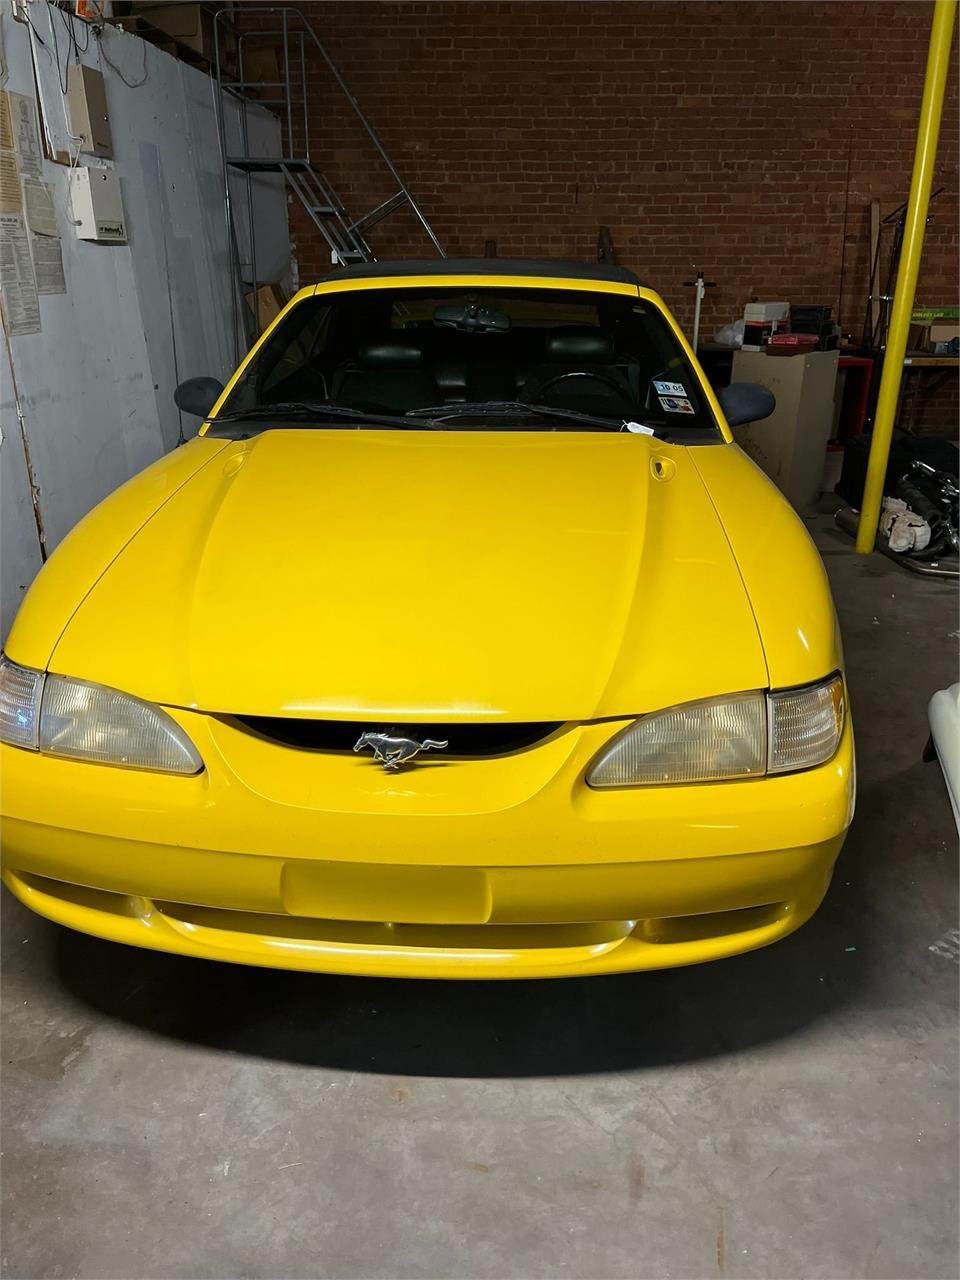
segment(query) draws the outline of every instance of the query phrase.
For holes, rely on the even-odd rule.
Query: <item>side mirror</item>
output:
[[[745,382],[731,384],[719,393],[718,400],[730,427],[764,420],[775,411],[776,401],[772,391],[758,384]]]
[[[208,377],[195,377],[182,382],[174,392],[175,404],[184,412],[199,417],[206,417],[224,390],[224,385],[216,379]]]

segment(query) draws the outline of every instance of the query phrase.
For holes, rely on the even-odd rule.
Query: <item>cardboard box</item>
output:
[[[825,466],[825,456],[834,418],[834,393],[839,355],[838,351],[817,351],[787,359],[770,358],[765,352],[757,353],[740,350],[734,353],[731,382],[756,382],[772,391],[776,399],[775,412],[766,420],[733,428],[734,439],[774,482],[798,511],[805,512],[818,498]]]
[[[104,19],[109,19],[112,15],[112,0],[75,0],[75,13],[78,18],[87,21],[98,21]]]
[[[263,332],[276,318],[287,304],[277,284],[268,284],[260,287],[255,293],[251,291],[245,294],[245,299],[251,311],[259,322],[257,330],[258,334]]]
[[[268,85],[275,85],[281,80],[280,63],[280,55],[276,46],[271,44],[255,45],[245,43],[243,54],[242,79],[246,82],[263,82]],[[244,94],[253,97],[268,99],[276,99],[282,96],[282,90],[275,87],[265,87],[264,89],[248,88],[240,91]]]
[[[173,38],[176,42],[210,61],[215,58],[214,20],[210,11],[198,3],[179,3],[155,4],[144,5],[136,4],[132,6],[131,15],[140,19]],[[226,28],[220,27],[221,57],[227,44]]]

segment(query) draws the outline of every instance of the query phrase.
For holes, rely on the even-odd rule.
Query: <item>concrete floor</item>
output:
[[[949,584],[912,577],[882,557],[856,558],[850,541],[821,516],[812,521],[832,579],[843,628],[858,740],[859,810],[828,899],[814,920],[793,937],[765,951],[699,968],[609,979],[485,985],[429,984],[325,978],[217,966],[126,949],[58,930],[6,900],[3,939],[3,1275],[10,1277],[859,1277],[957,1277],[957,963],[930,948],[957,925],[957,840],[939,769],[920,762],[929,693],[956,679],[957,595]]]

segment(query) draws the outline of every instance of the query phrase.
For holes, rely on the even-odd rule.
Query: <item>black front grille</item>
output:
[[[233,723],[270,740],[298,749],[325,752],[351,752],[361,735],[366,732],[381,732],[422,740],[430,739],[449,743],[443,754],[448,757],[492,757],[516,752],[542,741],[562,727],[562,722],[536,722],[481,724],[436,723],[420,724],[360,721],[338,721],[249,716],[232,718]]]

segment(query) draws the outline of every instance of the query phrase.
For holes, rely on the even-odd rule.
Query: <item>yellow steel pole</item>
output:
[[[911,185],[905,221],[902,254],[898,270],[855,549],[861,554],[870,554],[874,547],[905,354],[925,231],[957,5],[957,0],[935,0]]]

